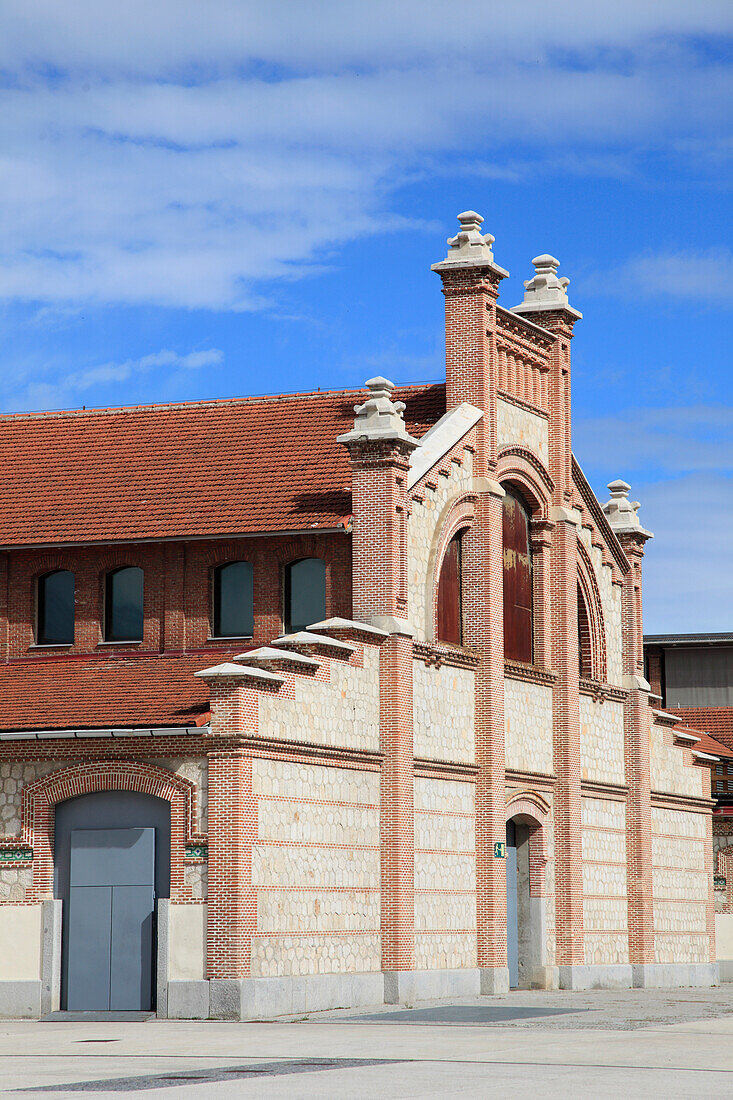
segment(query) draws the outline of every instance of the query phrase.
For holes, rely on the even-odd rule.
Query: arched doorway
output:
[[[546,860],[543,822],[547,816],[544,804],[527,792],[512,800],[507,810],[506,841],[507,923],[507,960],[510,988],[546,988],[549,977],[546,966],[546,926],[544,872]]]
[[[110,790],[83,795],[58,804],[55,813],[54,846],[54,894],[62,900],[61,1008],[72,1010],[148,1010],[154,1008],[155,931],[156,901],[170,895],[170,801],[138,792]]]

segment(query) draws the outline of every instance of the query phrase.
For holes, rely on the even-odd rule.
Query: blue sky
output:
[[[644,621],[648,632],[733,630],[733,374],[729,352],[733,280],[730,220],[733,5],[715,0],[534,3],[328,2],[132,0],[116,5],[87,0],[3,0],[0,13],[0,406],[5,411],[163,401],[358,385],[377,372],[402,383],[443,377],[442,295],[429,265],[442,257],[458,211],[472,207],[484,215],[498,262],[512,273],[501,289],[504,305],[517,304],[534,255],[548,251],[560,258],[573,304],[584,312],[573,347],[574,450],[600,497],[610,479],[625,476],[656,539],[647,547]]]

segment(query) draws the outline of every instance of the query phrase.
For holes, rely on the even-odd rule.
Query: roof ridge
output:
[[[0,413],[0,421],[44,420],[149,411],[198,409],[216,407],[296,400],[300,398],[357,395],[366,393],[366,386],[355,388],[293,392],[270,394],[247,395],[227,398],[215,398],[192,401],[169,402],[74,409],[44,410]],[[400,392],[407,390],[425,390],[437,385],[445,385],[444,380],[437,379],[413,383],[397,384],[395,388]]]

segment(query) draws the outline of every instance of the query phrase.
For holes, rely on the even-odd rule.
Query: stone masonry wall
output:
[[[252,977],[266,977],[380,970],[381,963],[380,916],[380,841],[379,814],[380,780],[377,772],[255,758],[253,762],[253,791],[258,799],[258,837],[252,853],[252,880],[257,889],[257,930],[252,943]]]
[[[476,901],[474,787],[472,783],[416,777],[415,782],[415,966],[419,969],[476,967]]]
[[[286,741],[308,742],[322,745],[379,751],[380,741],[379,712],[379,651],[377,646],[363,646],[363,668],[356,663],[333,660],[326,662],[330,671],[328,680],[299,675],[293,678],[294,688],[292,694],[259,694],[259,736]]]
[[[414,753],[416,757],[468,763],[474,762],[474,714],[475,704],[474,685],[475,675],[473,670],[444,665],[440,668],[428,667],[421,659],[413,662]]]
[[[426,481],[434,480],[438,483],[435,489],[425,482],[421,484],[419,495],[422,499],[413,500],[408,529],[407,568],[409,611],[410,619],[417,640],[432,639],[432,605],[427,607],[428,565],[439,519],[447,503],[458,494],[471,491],[473,484],[473,465],[471,452],[465,450],[460,464],[454,461],[448,463],[450,468],[447,475],[431,471],[427,476]]]
[[[667,728],[652,722],[651,733],[651,789],[658,792],[687,795],[695,797],[705,797],[704,782],[705,775],[702,769],[688,762],[688,754],[684,748],[673,744],[673,732]]]
[[[707,929],[708,876],[706,869],[706,814],[652,806],[652,845],[655,951],[655,961],[659,963],[705,963],[709,961],[709,940]]]
[[[506,768],[515,770],[547,774],[553,774],[552,688],[544,685],[506,678],[504,682]]]
[[[629,962],[626,857],[625,802],[608,799],[582,797],[582,812],[583,891],[585,964],[590,965],[609,965]]]
[[[598,703],[588,696],[580,695],[580,743],[582,779],[623,785],[625,781],[623,704],[613,700]]]
[[[499,447],[512,444],[524,447],[534,452],[540,459],[546,468],[549,460],[549,427],[547,419],[511,402],[498,398],[497,403],[497,441]]]

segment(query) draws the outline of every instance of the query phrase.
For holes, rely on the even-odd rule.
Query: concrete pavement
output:
[[[414,1010],[383,1010],[318,1014],[304,1020],[252,1024],[178,1021],[115,1022],[110,1020],[75,1022],[0,1021],[0,1092],[10,1095],[64,1097],[91,1093],[96,1096],[217,1097],[386,1097],[569,1097],[678,1098],[723,1096],[733,1094],[733,988],[709,990],[595,992],[585,994],[536,992],[423,1005]]]

